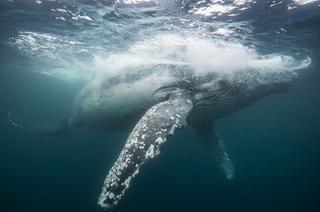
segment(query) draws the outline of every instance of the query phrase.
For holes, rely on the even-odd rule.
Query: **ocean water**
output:
[[[125,143],[130,131],[116,132],[99,132],[83,129],[59,136],[45,136],[31,135],[12,126],[8,121],[8,111],[30,122],[52,125],[62,119],[72,105],[75,96],[86,83],[97,76],[113,76],[120,73],[161,64],[181,65],[190,64],[201,75],[210,71],[212,66],[225,73],[241,69],[256,69],[276,71],[300,69],[298,79],[287,92],[271,96],[216,121],[216,127],[225,143],[225,147],[235,167],[235,177],[231,180],[226,179],[215,160],[211,157],[191,127],[178,130],[161,148],[161,154],[144,165],[123,198],[113,210],[118,211],[267,211],[320,211],[320,185],[319,181],[320,143],[320,71],[320,2],[316,0],[287,0],[277,1],[265,0],[195,1],[161,0],[157,1],[129,0],[118,1],[108,0],[0,0],[0,207],[1,212],[34,211],[103,211],[97,204],[102,185],[106,175]]]

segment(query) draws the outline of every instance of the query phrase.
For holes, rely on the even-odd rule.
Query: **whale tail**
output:
[[[13,115],[12,113],[8,112],[8,121],[14,126],[19,129],[29,133],[31,134],[40,135],[60,135],[64,134],[68,132],[68,129],[66,121],[63,121],[57,125],[52,127],[43,126],[39,125],[31,124]]]

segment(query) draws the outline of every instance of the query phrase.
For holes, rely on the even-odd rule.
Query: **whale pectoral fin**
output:
[[[19,129],[29,133],[31,134],[40,135],[58,135],[66,133],[68,130],[65,122],[62,122],[58,125],[54,127],[48,127],[37,125],[31,124],[13,115],[12,113],[8,112],[8,121],[14,126]]]
[[[99,199],[98,203],[101,207],[108,208],[113,208],[123,196],[129,185],[133,177],[138,173],[141,166],[143,164],[148,160],[153,158],[159,154],[160,145],[166,141],[167,136],[172,135],[175,129],[176,128],[180,128],[186,125],[186,119],[193,106],[190,96],[185,95],[172,96],[169,100],[157,104],[150,108],[138,122],[129,136],[128,140],[115,163],[114,163],[105,180]]]
[[[232,162],[229,156],[224,147],[224,142],[219,135],[213,125],[207,124],[203,124],[201,125],[195,126],[195,129],[202,141],[207,147],[209,151],[215,158],[219,164],[220,167],[223,171],[224,172],[227,179],[232,179],[234,176],[234,167]]]
[[[226,151],[224,147],[224,142],[217,133],[217,141],[215,155],[217,162],[218,160],[219,165],[225,174],[225,175],[227,179],[231,179],[234,178],[234,167],[229,155]]]

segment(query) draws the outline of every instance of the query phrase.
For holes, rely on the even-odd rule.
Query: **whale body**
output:
[[[145,162],[159,154],[161,145],[165,142],[168,136],[174,134],[174,130],[188,125],[192,126],[202,142],[206,145],[229,180],[234,177],[234,168],[230,158],[223,145],[223,141],[214,127],[214,121],[225,116],[233,113],[265,97],[275,94],[286,92],[289,87],[297,78],[296,69],[301,69],[300,65],[293,69],[270,70],[250,68],[242,68],[236,71],[227,72],[219,71],[219,68],[209,71],[200,73],[196,71],[194,66],[187,63],[172,63],[163,62],[142,68],[136,68],[113,75],[98,75],[90,81],[80,90],[68,115],[61,123],[53,127],[34,126],[9,113],[9,121],[17,127],[34,134],[51,135],[63,134],[79,128],[88,128],[103,131],[131,131],[127,141],[118,158],[111,168],[104,182],[98,204],[104,208],[113,208],[124,195],[132,180],[138,173],[141,167]]]

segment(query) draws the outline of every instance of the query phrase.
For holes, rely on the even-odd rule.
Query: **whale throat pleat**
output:
[[[111,208],[117,204],[119,200],[123,197],[125,192],[128,188],[133,177],[137,175],[141,166],[148,160],[153,158],[160,153],[159,147],[165,142],[167,137],[172,134],[176,128],[180,128],[186,125],[186,119],[193,106],[191,99],[187,94],[176,94],[166,101],[158,103],[149,109],[146,113],[139,121],[131,133],[124,147],[115,163],[114,163],[105,180],[99,199],[98,204],[104,208]]]

